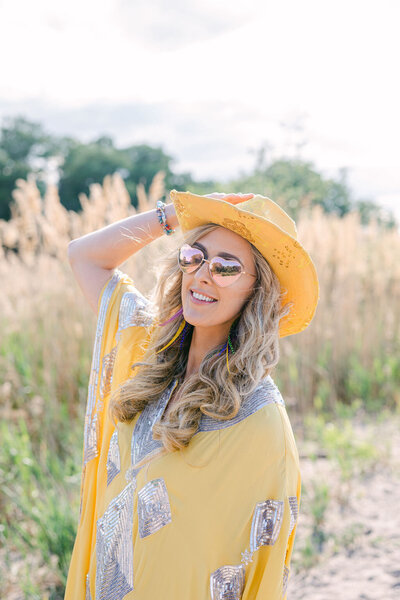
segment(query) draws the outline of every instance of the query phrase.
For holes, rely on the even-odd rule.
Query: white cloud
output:
[[[205,0],[171,0],[167,3],[163,0],[154,0],[150,3],[139,2],[135,0],[118,0],[115,5],[114,15],[116,24],[128,39],[140,40],[145,48],[161,50],[175,50],[196,42],[206,42],[219,35],[238,28],[255,18],[262,5],[261,0],[240,0],[227,6],[227,1]]]
[[[4,0],[0,5],[0,51],[3,57],[0,81],[0,117],[18,110],[29,116],[37,115],[49,127],[87,139],[106,132],[123,145],[140,141],[163,145],[179,158],[179,166],[201,177],[214,176],[224,178],[253,164],[254,158],[249,151],[269,141],[278,153],[306,140],[301,154],[328,172],[347,165],[358,189],[373,189],[377,198],[389,194],[400,194],[398,141],[400,132],[398,72],[400,4],[397,0],[351,1],[243,0],[233,3],[226,0],[175,0],[146,3],[130,0],[71,0],[61,3],[48,0]],[[300,117],[305,131],[284,130],[280,123]],[[368,184],[372,172],[374,185]]]

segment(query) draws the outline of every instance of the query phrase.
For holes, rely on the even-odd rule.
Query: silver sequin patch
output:
[[[270,500],[256,504],[253,516],[250,537],[250,545],[242,554],[241,563],[245,566],[253,561],[253,555],[255,551],[263,545],[273,545],[277,538],[281,528],[284,505],[284,501]]]
[[[240,600],[243,592],[245,580],[245,570],[243,565],[233,566],[227,565],[222,567],[221,567],[212,573],[210,579],[210,584],[211,600]]]
[[[133,465],[144,458],[149,453],[162,446],[161,440],[154,440],[152,430],[153,426],[161,416],[176,384],[175,380],[161,395],[158,401],[147,404],[139,416],[133,432],[131,443],[131,464]]]
[[[95,596],[96,600],[120,600],[127,594],[134,589],[133,578],[133,542],[132,538],[133,522],[133,513],[135,482],[133,481],[126,486],[110,503],[104,514],[97,522],[96,551],[96,588]]]
[[[284,503],[283,501],[269,499],[256,505],[253,517],[250,538],[250,550],[253,552],[263,545],[273,545],[277,538],[281,528]]]
[[[107,470],[107,485],[109,485],[114,478],[120,471],[121,466],[120,463],[120,455],[118,439],[118,432],[119,431],[115,430],[111,437],[110,442],[109,449],[107,457],[107,462],[106,466]]]
[[[221,421],[213,418],[206,415],[202,415],[198,431],[211,431],[225,428],[236,424],[254,413],[266,405],[272,403],[286,406],[278,388],[270,376],[267,376],[257,387],[249,397],[244,400],[236,416],[226,421]]]
[[[117,345],[108,354],[103,357],[101,374],[100,383],[100,398],[103,399],[105,395],[109,393],[111,389],[112,378],[115,359],[117,352]]]
[[[138,522],[139,534],[142,539],[154,533],[172,521],[171,516],[171,512],[168,494],[165,482],[163,478],[158,478],[148,482],[145,486],[138,491]]]
[[[98,455],[98,436],[97,415],[95,410],[96,394],[99,376],[101,348],[105,320],[108,306],[112,295],[118,282],[122,278],[123,274],[120,270],[116,269],[113,275],[109,281],[102,295],[97,322],[96,331],[88,390],[88,395],[86,409],[84,433],[84,456],[83,460],[84,464],[94,458]]]
[[[153,321],[153,318],[151,314],[148,310],[151,302],[146,298],[137,290],[134,292],[126,292],[122,297],[120,307],[118,332],[117,336],[119,336],[121,331],[132,326],[140,326],[147,327],[151,325]]]
[[[298,504],[297,497],[295,496],[290,496],[288,497],[290,509],[290,524],[289,535],[291,534],[296,523],[298,516]]]
[[[92,415],[85,415],[84,428],[84,441],[85,445],[84,464],[93,458],[98,454],[97,446],[97,442],[99,435],[99,427],[98,416],[96,412]]]
[[[85,600],[91,600],[90,584],[89,575],[88,573],[86,576],[86,587]]]
[[[288,580],[289,576],[289,568],[285,565],[284,564],[283,575],[283,584],[282,593],[282,597],[283,599],[287,591]]]

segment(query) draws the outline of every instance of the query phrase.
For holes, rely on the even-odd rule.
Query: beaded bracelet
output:
[[[162,227],[164,232],[168,235],[174,233],[175,231],[171,226],[167,224],[165,212],[165,208],[166,204],[162,201],[161,200],[157,200],[156,207],[157,214],[160,224]]]

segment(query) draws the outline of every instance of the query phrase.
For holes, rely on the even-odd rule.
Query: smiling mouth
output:
[[[206,304],[211,304],[217,302],[217,300],[216,299],[212,299],[208,301],[206,300],[202,300],[198,298],[195,297],[192,290],[190,290],[190,294],[191,298],[194,302]]]

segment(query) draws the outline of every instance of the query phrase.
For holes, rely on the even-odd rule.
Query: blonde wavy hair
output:
[[[173,405],[167,418],[161,418],[153,427],[153,438],[162,441],[162,454],[186,447],[197,430],[203,414],[219,420],[228,420],[236,416],[243,401],[271,371],[279,360],[279,321],[290,312],[290,304],[284,305],[279,281],[268,262],[255,246],[251,244],[257,276],[252,294],[242,307],[240,315],[232,325],[231,336],[234,352],[229,352],[229,372],[227,367],[226,352],[220,353],[224,344],[219,345],[203,357],[199,370],[183,381],[179,387],[179,397]],[[142,360],[132,364],[137,373],[122,384],[110,399],[110,416],[114,421],[129,422],[150,403],[155,403],[173,380],[184,376],[194,327],[190,324],[181,350],[177,342],[157,354],[175,335],[184,318],[182,314],[164,326],[155,325]],[[160,273],[150,302],[155,308],[155,324],[164,322],[181,307],[181,287],[183,275],[177,264],[177,247],[164,258],[165,266]],[[210,222],[186,232],[183,243],[192,244],[206,234],[221,226]],[[135,466],[140,466],[152,458],[153,453]]]

